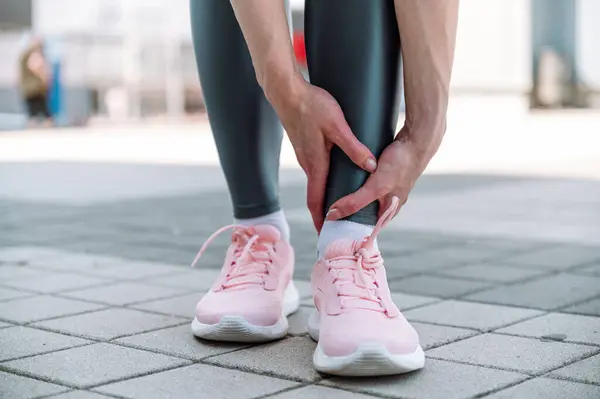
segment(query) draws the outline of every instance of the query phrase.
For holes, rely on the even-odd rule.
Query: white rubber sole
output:
[[[334,375],[345,376],[378,376],[400,374],[411,372],[420,369],[424,367],[425,356],[422,349],[419,345],[413,354],[397,355],[391,354],[383,345],[366,343],[359,346],[355,352],[349,355],[345,356],[334,357],[325,355],[318,344],[312,360],[317,371]],[[311,315],[308,321],[308,330],[309,334],[315,341],[319,341],[319,314],[315,310]]]
[[[197,337],[209,340],[251,343],[265,342],[282,338],[287,335],[288,327],[287,316],[298,310],[299,306],[299,293],[292,280],[286,288],[284,296],[283,313],[279,320],[273,326],[259,326],[249,323],[244,317],[237,315],[229,315],[223,316],[218,324],[204,324],[199,322],[196,318],[192,321],[191,326],[192,333]]]

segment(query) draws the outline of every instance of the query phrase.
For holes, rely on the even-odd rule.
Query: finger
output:
[[[377,162],[375,157],[368,148],[368,147],[361,143],[353,133],[343,117],[340,122],[336,123],[334,130],[328,136],[330,140],[334,143],[358,166],[368,172],[374,173],[377,167]]]
[[[357,212],[371,203],[378,200],[388,192],[378,181],[377,174],[372,174],[367,180],[363,186],[355,192],[345,196],[340,199],[333,204],[326,216],[326,220],[337,220],[351,215]]]
[[[315,228],[319,234],[324,222],[324,205],[326,185],[329,168],[329,156],[327,155],[320,163],[319,167],[312,170],[316,171],[308,174],[307,195],[307,205],[311,214]]]

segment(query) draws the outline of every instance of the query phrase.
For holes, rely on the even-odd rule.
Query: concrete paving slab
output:
[[[274,399],[368,399],[373,397],[362,394],[339,389],[335,389],[329,387],[313,385],[295,389],[271,396]]]
[[[582,314],[600,317],[600,298],[597,298],[574,305],[560,310],[563,312],[567,312],[572,313]]]
[[[27,356],[36,355],[72,347],[82,346],[93,342],[87,340],[21,326],[6,328],[0,330],[0,341],[3,345],[0,345],[0,362]]]
[[[192,360],[200,360],[207,357],[221,354],[241,349],[250,346],[242,344],[201,340],[193,336],[189,323],[180,326],[139,334],[116,340],[113,342],[137,348],[154,351]]]
[[[0,318],[17,323],[25,323],[92,311],[104,308],[104,305],[69,299],[60,298],[49,296],[35,296],[3,302],[0,302]]]
[[[577,276],[569,274],[556,274],[548,277],[544,277],[531,281],[493,288],[466,296],[465,299],[490,303],[511,305],[550,310],[570,305],[600,295],[600,278]]]
[[[20,298],[31,296],[34,296],[34,294],[7,288],[0,288],[0,301],[10,300]]]
[[[478,332],[470,329],[459,328],[415,322],[410,322],[419,335],[421,347],[425,350],[435,347],[441,346],[452,342],[470,337],[478,334]]]
[[[548,376],[562,378],[593,384],[600,385],[600,355],[596,355],[594,356],[580,361],[551,372]]]
[[[529,267],[547,270],[563,270],[587,264],[594,261],[600,261],[600,248],[596,247],[589,247],[573,245],[560,245],[520,255],[505,258],[504,261],[509,264],[521,265],[525,267]]]
[[[487,397],[491,399],[509,399],[516,398],[539,399],[597,399],[600,395],[600,387],[584,384],[565,381],[554,380],[546,378],[537,378],[496,393]]]
[[[463,362],[484,366],[535,374],[545,372],[590,355],[600,350],[594,347],[556,342],[545,342],[533,339],[493,334],[483,334],[428,351],[428,356],[447,360]]]
[[[116,309],[109,309],[73,316],[54,319],[33,324],[34,327],[40,327],[63,333],[89,338],[103,340],[107,340],[176,325],[186,321],[186,319],[162,315],[157,315],[130,309]]]
[[[543,314],[543,312],[534,310],[503,306],[482,304],[460,301],[450,300],[407,311],[403,314],[410,320],[449,325],[450,326],[471,328],[486,331],[494,329]]]
[[[78,348],[65,350],[8,362],[3,364],[4,370],[12,370],[48,380],[80,388],[85,388],[108,383],[112,381],[123,379],[184,365],[190,362],[189,361],[150,352],[103,343],[99,343]]]
[[[406,278],[398,281],[390,281],[389,286],[392,291],[400,291],[405,293],[444,298],[448,298],[463,295],[490,287],[490,283],[461,279],[432,276],[418,276]]]
[[[49,395],[69,390],[69,388],[54,384],[22,376],[0,371],[0,397],[7,398],[16,398],[31,399]]]
[[[204,294],[202,293],[193,293],[167,299],[163,299],[140,303],[131,306],[132,308],[145,310],[153,312],[162,313],[167,315],[178,316],[190,319],[190,320],[194,317],[195,311],[195,307]]]
[[[540,276],[547,272],[543,270],[536,270],[521,268],[513,265],[513,267],[495,264],[482,264],[466,266],[454,269],[436,271],[436,274],[467,279],[471,279],[491,282],[504,283],[514,282]]]
[[[265,374],[295,380],[312,382],[320,379],[320,375],[314,368],[312,361],[312,356],[317,344],[307,337],[293,337],[272,343],[210,358],[206,361],[212,364],[234,368],[261,374]]]
[[[43,274],[10,280],[4,283],[5,286],[15,289],[40,293],[56,293],[60,292],[87,288],[96,286],[105,285],[112,281],[109,280],[70,273],[43,273]]]
[[[247,399],[261,397],[297,385],[293,382],[260,375],[251,374],[236,370],[231,370],[209,365],[198,364],[181,368],[100,387],[94,390],[127,398],[161,399],[167,397],[182,399]]]
[[[553,335],[564,335],[566,341],[570,341],[584,343],[592,344],[600,346],[600,320],[596,317],[577,315],[572,315],[555,313],[551,313],[526,321],[520,322],[508,327],[499,329],[496,332],[540,338]]]
[[[111,305],[121,306],[158,299],[176,296],[182,292],[179,288],[162,287],[139,283],[129,282],[122,283],[117,283],[100,287],[66,292],[60,295],[68,298],[77,299]]]
[[[52,399],[107,399],[111,398],[111,397],[92,392],[80,390],[76,390],[50,397]]]
[[[183,288],[199,292],[207,292],[212,286],[219,274],[219,270],[198,269],[194,270],[187,270],[181,267],[181,272],[171,275],[156,277],[145,280],[145,283],[169,287],[179,288]]]
[[[323,381],[322,384],[348,389],[359,392],[375,394],[391,398],[410,398],[453,399],[474,397],[517,382],[526,378],[524,374],[462,364],[453,363],[441,360],[427,359],[425,368],[419,371],[399,376],[383,377],[366,379],[346,378],[331,378]]]

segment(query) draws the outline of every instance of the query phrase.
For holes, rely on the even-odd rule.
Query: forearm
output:
[[[395,0],[395,5],[401,40],[404,72],[404,87],[406,102],[406,118],[405,127],[409,132],[432,131],[434,135],[441,136],[430,138],[440,142],[445,129],[449,92],[449,88],[455,48],[459,0]]]
[[[230,0],[250,51],[258,82],[263,89],[267,98],[272,101],[282,92],[292,90],[294,80],[298,77],[286,14],[283,0]]]

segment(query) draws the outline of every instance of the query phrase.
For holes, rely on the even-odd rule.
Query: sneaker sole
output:
[[[379,344],[374,344],[366,343],[359,346],[356,351],[351,354],[344,356],[328,356],[324,354],[320,346],[318,344],[313,356],[313,362],[317,371],[329,374],[341,376],[377,376],[402,374],[414,371],[424,367],[425,357],[422,347],[418,346],[413,354],[395,355],[391,353],[386,348]],[[319,337],[318,314],[315,310],[309,319],[308,326],[309,335],[317,342]]]
[[[192,321],[191,326],[192,333],[197,337],[209,340],[250,343],[265,342],[282,338],[287,335],[288,327],[287,317],[298,310],[299,306],[299,293],[292,280],[286,288],[284,296],[283,313],[280,319],[273,326],[260,326],[249,323],[244,317],[237,315],[224,315],[218,323],[214,324],[204,324],[199,322],[196,318]]]

